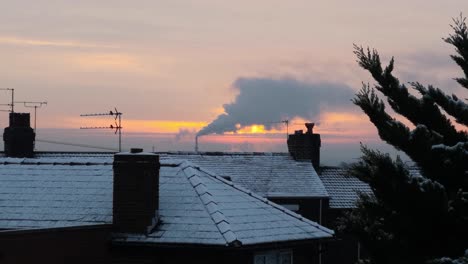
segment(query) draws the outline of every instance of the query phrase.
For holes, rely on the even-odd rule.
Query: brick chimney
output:
[[[9,127],[4,128],[3,140],[4,138],[4,147],[5,155],[9,157],[33,157],[34,153],[35,132],[30,126],[30,113],[9,113]]]
[[[287,139],[288,148],[290,155],[296,160],[311,160],[313,167],[317,170],[320,165],[320,153],[321,141],[320,134],[314,134],[313,131],[314,123],[306,123],[307,132],[305,133],[301,130],[297,130],[294,134],[288,135],[288,141]]]
[[[144,153],[142,149],[131,149],[130,153],[119,153],[114,155],[113,172],[114,170],[113,193],[113,224],[116,232],[141,233],[149,233],[156,225],[158,221],[159,199],[159,168],[160,170],[159,156],[151,153]]]

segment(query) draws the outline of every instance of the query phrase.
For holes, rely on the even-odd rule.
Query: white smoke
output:
[[[316,83],[304,82],[289,78],[281,79],[255,78],[238,78],[232,86],[240,92],[232,103],[223,105],[225,113],[221,114],[213,121],[198,132],[198,136],[210,134],[221,134],[227,132],[235,132],[244,127],[256,124],[263,125],[268,130],[281,125],[271,123],[283,120],[298,117],[316,122],[321,111],[329,109],[338,110],[350,109],[352,106],[351,100],[354,95],[353,90],[344,84],[338,84],[322,82]]]

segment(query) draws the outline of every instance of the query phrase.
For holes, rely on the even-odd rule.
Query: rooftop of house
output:
[[[372,194],[372,191],[368,184],[361,181],[355,177],[349,175],[346,169],[341,167],[320,167],[320,178],[324,185],[330,197],[329,203],[330,209],[351,209],[356,207],[356,203],[358,199],[358,193]]]
[[[233,182],[246,187],[266,198],[291,198],[295,197],[300,198],[314,198],[329,197],[325,188],[313,167],[311,161],[296,161],[287,153],[232,153],[220,152],[216,153],[174,152],[160,154],[162,158],[167,157],[188,160],[203,167],[208,169],[221,176],[229,176]]]
[[[214,152],[159,152],[160,160],[169,159],[180,159],[187,160],[209,170],[218,175],[228,177],[233,182],[249,189],[263,197],[270,198],[318,198],[329,197],[326,189],[312,165],[310,161],[296,161],[287,153],[262,153],[258,152],[250,153]],[[36,153],[42,159],[46,158],[63,159],[83,158],[87,157],[91,159],[97,157],[103,159],[107,158],[109,162],[112,162],[112,153],[94,153]]]
[[[359,198],[359,193],[371,195],[374,193],[368,184],[349,174],[346,168],[341,167],[323,166],[320,170],[319,176],[329,195],[329,205],[331,209],[351,209],[356,208],[357,202]],[[408,161],[407,166],[411,175],[417,177],[421,177],[420,170],[414,163]]]
[[[332,237],[333,231],[321,226],[263,198],[258,195],[223,178],[210,170],[204,169],[191,162],[166,157],[161,159],[159,212],[160,222],[154,231],[148,235],[128,234],[114,234],[114,241],[129,243],[192,244],[222,246],[237,245],[249,245],[304,240],[312,240]],[[82,226],[112,223],[112,195],[113,185],[112,156],[108,155],[73,155],[43,155],[32,159],[0,158],[0,229],[25,229]],[[274,155],[270,155],[271,163],[275,163]],[[258,171],[254,170],[249,173],[256,175]]]

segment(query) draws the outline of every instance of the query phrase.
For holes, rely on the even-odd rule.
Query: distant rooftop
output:
[[[363,193],[372,194],[372,191],[368,184],[361,181],[355,177],[349,175],[346,169],[339,167],[322,167],[321,170],[320,177],[326,189],[330,196],[329,204],[330,208],[335,209],[348,209],[355,208],[359,197],[357,193]]]
[[[268,198],[280,198],[284,197],[293,198],[317,198],[328,197],[328,193],[314,169],[310,161],[296,161],[287,153],[237,153],[215,152],[165,152],[160,154],[162,158],[172,158],[188,160],[221,176],[229,176],[233,182],[240,185],[248,188],[262,196]]]

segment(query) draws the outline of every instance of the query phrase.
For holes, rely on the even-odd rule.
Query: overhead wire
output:
[[[36,139],[36,142],[40,142],[52,144],[62,145],[79,147],[88,148],[98,149],[112,151],[118,151],[118,149],[106,147],[92,145],[73,143],[67,142],[63,142],[52,140],[40,139]]]

